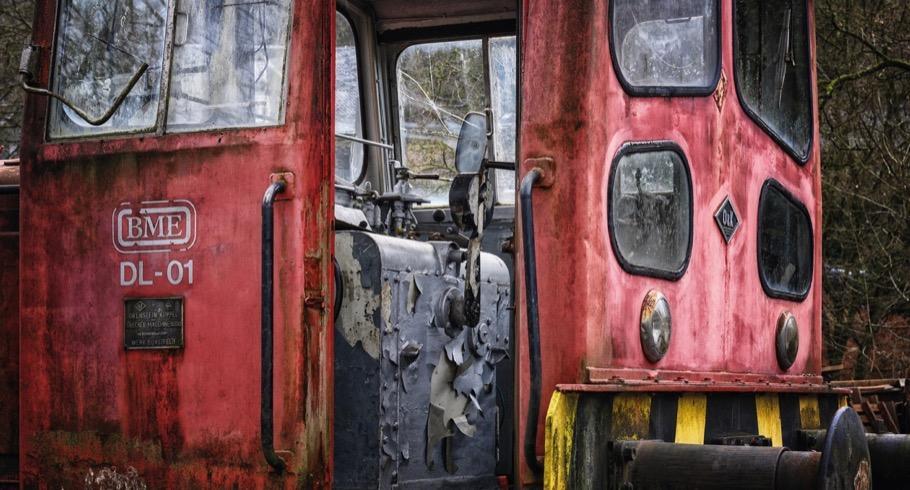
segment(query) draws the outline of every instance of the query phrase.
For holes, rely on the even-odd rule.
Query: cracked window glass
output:
[[[53,89],[93,116],[98,117],[107,110],[144,62],[150,66],[109,121],[100,126],[92,126],[70,109],[55,99],[50,102],[49,136],[53,138],[103,134],[132,131],[146,131],[154,128],[159,106],[159,95],[165,46],[168,7],[166,0],[65,0],[60,4]]]
[[[719,44],[717,0],[616,0],[613,5],[612,29],[614,55],[623,79],[634,88],[703,88],[713,86],[719,68],[718,51]]]
[[[404,50],[399,57],[397,67],[399,125],[403,161],[413,173],[438,174],[438,180],[415,179],[411,181],[412,192],[430,201],[431,205],[448,205],[448,192],[452,180],[457,173],[455,166],[455,149],[463,119],[468,112],[483,112],[487,105],[484,78],[482,39],[413,45]]]
[[[361,138],[363,137],[359,77],[358,73],[356,43],[352,27],[345,16],[336,12],[335,85],[335,133]],[[364,163],[364,153],[363,144],[335,137],[335,179],[349,184],[358,180],[362,174]]]
[[[625,270],[638,274],[677,277],[684,269],[688,260],[691,232],[691,193],[688,174],[683,158],[676,150],[629,146],[622,150],[618,159],[614,164],[610,193],[610,225],[615,250]]]
[[[169,94],[167,123],[171,131],[278,125],[282,122],[284,102],[284,79],[290,10],[290,0],[178,0],[175,19],[174,49]]]
[[[811,145],[812,127],[810,72],[808,45],[807,5],[804,0],[736,0],[735,8],[734,64],[737,88],[746,111],[788,151],[799,161],[805,161],[808,157]]]

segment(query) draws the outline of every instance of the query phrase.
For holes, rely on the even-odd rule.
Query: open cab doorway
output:
[[[381,1],[337,3],[335,30],[335,244],[334,485],[338,488],[438,488],[494,488],[513,480],[514,406],[513,257],[517,99],[516,3],[497,1],[454,3]]]

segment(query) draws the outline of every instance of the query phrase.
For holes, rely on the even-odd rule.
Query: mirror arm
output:
[[[507,162],[487,160],[484,163],[484,167],[488,169],[510,170],[514,171],[516,167],[514,162]]]
[[[373,146],[389,150],[394,150],[394,146],[375,141],[347,135],[339,133],[335,133],[335,137],[341,139],[354,142],[363,144],[369,146]]]
[[[38,47],[30,45],[23,50],[19,70],[19,79],[21,88],[26,92],[55,98],[72,110],[89,124],[95,126],[100,126],[107,122],[120,107],[139,80],[150,66],[144,62],[133,75],[125,88],[121,91],[108,110],[100,118],[95,118],[77,106],[71,101],[62,95],[50,90],[30,85],[33,78],[31,67],[35,61]]]

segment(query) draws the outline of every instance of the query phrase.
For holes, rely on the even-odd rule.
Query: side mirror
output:
[[[455,166],[459,173],[478,173],[487,152],[488,137],[487,118],[485,114],[476,112],[471,112],[466,115],[460,131],[455,153]]]

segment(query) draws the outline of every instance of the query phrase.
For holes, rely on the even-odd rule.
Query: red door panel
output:
[[[21,422],[22,476],[25,486],[73,488],[104,467],[114,467],[123,475],[131,466],[150,488],[201,487],[323,486],[330,481],[332,344],[327,300],[330,294],[332,173],[332,7],[326,2],[296,1],[292,23],[285,122],[281,127],[176,135],[132,137],[73,143],[44,143],[46,100],[29,98],[22,166],[22,324],[21,365]],[[274,366],[275,446],[290,468],[280,475],[266,464],[260,446],[260,344],[261,200],[275,174],[287,175],[288,187],[275,205],[275,328]],[[127,299],[182,298],[183,348],[126,349],[125,345],[167,342],[126,336]],[[54,1],[39,4],[34,42],[45,47],[52,45]],[[134,325],[148,314],[175,315],[176,303],[146,302],[129,310]],[[44,48],[41,65],[46,83],[49,55]]]

